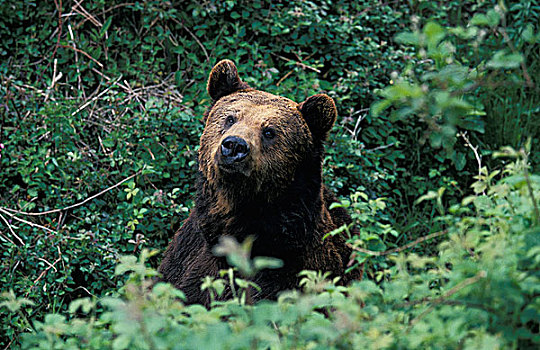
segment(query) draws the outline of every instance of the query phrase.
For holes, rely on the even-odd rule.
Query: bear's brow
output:
[[[260,111],[270,112],[289,115],[293,114],[297,114],[297,109],[292,106],[288,105],[268,103],[273,101],[265,101],[262,103],[261,102],[236,100],[238,101],[231,101],[229,105],[221,107],[216,108],[215,112],[217,112],[220,114],[232,114],[239,115],[250,112],[255,110]]]

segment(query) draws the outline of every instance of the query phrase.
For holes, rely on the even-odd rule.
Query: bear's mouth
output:
[[[218,169],[218,173],[227,177],[230,176],[237,176],[243,180],[245,180],[251,175],[252,169],[250,163],[248,159],[239,162],[232,161],[225,159],[218,154],[216,154],[216,159],[215,159]]]

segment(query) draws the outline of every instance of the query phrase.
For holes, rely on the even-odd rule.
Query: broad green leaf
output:
[[[492,10],[488,10],[487,15],[486,13],[487,22],[489,26],[494,27],[498,25],[500,20],[500,15],[495,10],[491,9]]]
[[[397,34],[395,37],[395,41],[402,44],[409,45],[417,46],[420,42],[418,33],[410,32],[404,32]]]
[[[488,62],[485,66],[492,68],[514,68],[518,67],[523,61],[523,57],[521,54],[513,53],[507,54],[505,50],[501,50],[496,52],[492,58]]]
[[[471,20],[469,24],[482,26],[487,26],[489,23],[487,16],[484,14],[475,14]]]
[[[466,159],[465,154],[464,154],[460,152],[454,152],[453,160],[456,170],[460,171],[463,170],[466,164]]]
[[[427,40],[428,47],[432,48],[436,47],[446,34],[446,33],[443,27],[438,24],[434,22],[428,22],[423,29],[423,32],[426,37],[426,42]]]

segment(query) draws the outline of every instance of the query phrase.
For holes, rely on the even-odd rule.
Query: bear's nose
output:
[[[246,141],[241,138],[234,136],[228,136],[222,141],[221,148],[221,153],[224,158],[230,161],[237,162],[242,161],[249,153],[249,146]]]

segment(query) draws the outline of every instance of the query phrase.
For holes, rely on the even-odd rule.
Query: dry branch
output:
[[[409,326],[407,331],[410,331],[414,325],[434,309],[437,305],[442,303],[449,297],[466,287],[477,282],[481,279],[485,278],[488,274],[484,271],[480,271],[474,276],[463,281],[455,286],[447,292],[442,296],[438,298],[431,300],[432,305],[431,305],[424,311],[419,315],[410,321]]]
[[[397,253],[412,247],[424,241],[447,234],[450,231],[444,230],[439,232],[433,233],[429,235],[421,237],[416,240],[405,245],[397,248],[395,248],[381,252],[379,251],[374,251],[358,247],[352,246],[354,245],[349,244],[350,248],[355,251],[363,253],[374,256],[383,256],[395,253]]]
[[[293,60],[277,54],[271,53],[273,55],[281,59],[286,61],[295,63],[298,66],[304,69],[308,69],[314,71],[318,73],[320,73],[322,72],[318,69],[308,65],[301,62],[295,61]]]
[[[45,229],[54,233],[56,232],[45,227],[36,224],[30,223],[15,216],[17,214],[31,216],[41,216],[64,211],[72,209],[81,206],[95,198],[117,187],[135,177],[141,173],[142,169],[137,172],[133,174],[119,182],[107,188],[92,196],[91,196],[80,202],[60,209],[55,209],[43,212],[24,212],[12,209],[0,207],[0,211],[12,217],[17,220]]]
[[[14,232],[10,224],[4,216],[0,215],[0,217],[4,222],[8,229],[11,233],[21,244],[23,246],[25,245],[24,241]],[[16,245],[12,240],[7,237],[3,237],[5,238],[13,244]]]

